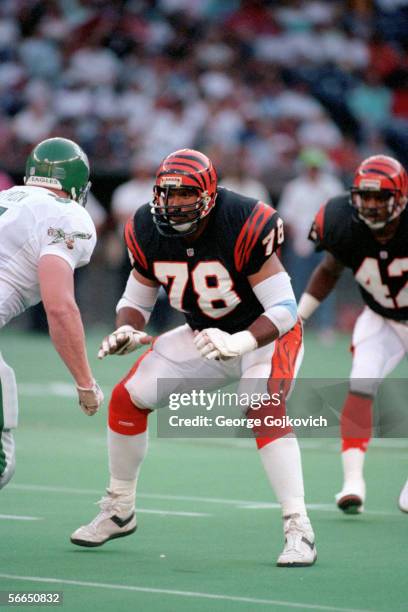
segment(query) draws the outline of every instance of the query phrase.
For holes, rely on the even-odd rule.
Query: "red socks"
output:
[[[343,407],[340,421],[342,442],[342,452],[352,448],[358,448],[364,452],[367,450],[368,444],[372,434],[372,412],[373,398],[349,392]]]

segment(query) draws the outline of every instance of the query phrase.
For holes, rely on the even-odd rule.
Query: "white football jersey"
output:
[[[37,270],[40,258],[44,255],[49,254],[61,257],[74,269],[89,263],[96,241],[96,233],[94,224],[86,210],[76,202],[59,196],[47,189],[33,186],[17,186],[0,193],[0,327],[4,326],[8,321],[29,307],[41,301],[40,290]]]

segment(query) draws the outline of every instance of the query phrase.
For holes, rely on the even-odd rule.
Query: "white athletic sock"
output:
[[[284,437],[273,441],[259,450],[260,456],[269,481],[276,496],[282,507],[282,514],[284,517],[297,513],[301,515],[307,515],[304,499],[304,493],[302,469],[299,445],[296,437]]]
[[[127,497],[131,506],[135,506],[135,494],[138,477],[142,463],[147,451],[148,436],[147,431],[133,436],[123,435],[115,432],[108,428],[108,444],[110,477],[109,490]]]
[[[363,470],[365,457],[365,453],[359,448],[350,448],[342,452],[342,461],[343,469],[344,483],[359,481],[363,480]]]
[[[129,496],[133,495],[134,496],[137,483],[137,479],[131,480],[120,480],[115,478],[111,476],[109,483],[109,491],[113,492],[113,493],[125,496]]]

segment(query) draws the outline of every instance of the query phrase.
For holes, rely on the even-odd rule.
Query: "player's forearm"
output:
[[[261,347],[272,342],[278,338],[280,334],[278,329],[274,323],[264,315],[260,315],[249,327],[248,330],[255,338],[257,342],[257,347]]]
[[[76,304],[71,302],[71,303],[48,310],[47,314],[50,336],[55,347],[74,379],[78,387],[90,388],[93,384],[93,376],[89,365],[86,351],[84,330],[79,310]]]
[[[298,310],[298,314],[303,320],[307,320],[319,306],[321,302],[328,296],[335,286],[342,273],[343,265],[330,254],[328,253],[326,257],[314,271],[308,283],[306,288],[299,301]]]
[[[332,291],[337,283],[341,273],[339,273],[332,271],[326,267],[321,263],[314,271],[305,289],[304,293],[307,293],[315,298],[320,302],[324,300]]]
[[[140,331],[144,330],[146,323],[145,319],[142,313],[138,310],[134,308],[126,307],[118,310],[116,320],[116,327],[118,328],[124,325],[129,325]]]

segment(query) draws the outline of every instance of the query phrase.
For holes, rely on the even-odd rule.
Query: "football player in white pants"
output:
[[[91,415],[95,413],[103,400],[103,396],[92,374],[87,358],[82,320],[74,296],[73,270],[89,262],[96,240],[95,227],[84,207],[89,186],[89,163],[83,150],[72,141],[61,138],[52,138],[38,144],[28,158],[26,168],[25,185],[11,188],[0,193],[0,329],[27,308],[42,301],[47,315],[51,339],[75,381],[80,405],[86,414]],[[4,360],[0,352],[0,488],[4,487],[12,478],[15,468],[15,450],[12,430],[17,427],[18,415],[17,387],[13,370]]]
[[[218,389],[234,380],[241,381],[241,388],[268,393],[283,380],[292,381],[296,376],[303,354],[301,323],[297,321],[294,297],[289,278],[274,252],[283,239],[282,224],[275,210],[260,202],[217,187],[217,177],[211,161],[199,151],[182,150],[169,155],[158,168],[153,202],[140,207],[125,228],[125,237],[134,269],[130,275],[125,292],[117,307],[117,330],[104,339],[98,356],[125,354],[151,342],[152,338],[143,331],[161,284],[166,290],[172,305],[185,313],[188,323],[158,337],[151,348],[141,356],[127,375],[113,390],[109,407],[108,445],[110,479],[106,496],[100,502],[101,511],[92,522],[77,529],[71,536],[72,543],[82,546],[99,546],[112,539],[129,535],[136,530],[135,502],[137,480],[147,448],[147,418],[149,413],[166,405],[171,392],[187,392],[197,379],[207,389]],[[276,427],[256,438],[261,460],[271,485],[281,505],[284,522],[285,547],[277,562],[282,567],[309,566],[316,561],[314,534],[305,507],[301,461],[298,443],[290,426]],[[285,413],[285,399],[273,414],[282,417]]]
[[[15,470],[15,445],[12,430],[17,427],[18,415],[18,403],[16,382],[14,372],[11,367],[7,365],[0,352],[0,425],[0,488],[2,488],[9,482],[13,475]]]
[[[408,479],[401,491],[399,499],[399,507],[401,511],[408,513]]]
[[[397,159],[379,155],[364,160],[356,170],[351,193],[332,198],[317,214],[310,235],[319,250],[327,250],[326,257],[314,272],[299,303],[299,314],[305,321],[334,287],[345,266],[351,268],[366,304],[355,325],[352,341],[353,356],[349,391],[341,414],[343,488],[336,496],[336,504],[344,513],[355,514],[363,512],[366,493],[363,471],[364,461],[372,430],[372,405],[380,383],[400,362],[408,353],[408,302],[407,298],[408,274],[408,210],[406,206],[408,198],[408,175]],[[407,483],[400,495],[399,506],[405,512],[408,508],[408,488]]]

